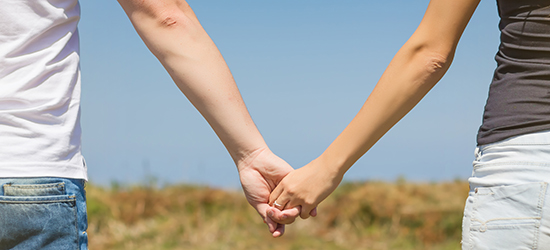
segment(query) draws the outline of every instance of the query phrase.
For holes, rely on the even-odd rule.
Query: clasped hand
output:
[[[274,237],[281,237],[284,233],[284,225],[293,223],[298,216],[304,219],[317,215],[316,207],[322,201],[331,193],[333,192],[342,180],[342,176],[326,167],[321,160],[317,159],[311,162],[300,169],[294,170],[284,161],[267,149],[256,153],[244,162],[240,170],[241,182],[246,196],[249,202],[258,212],[262,216],[270,231]]]

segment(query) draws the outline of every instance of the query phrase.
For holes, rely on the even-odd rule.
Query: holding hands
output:
[[[118,0],[146,45],[166,69],[178,87],[205,118],[227,149],[237,166],[246,198],[264,219],[274,237],[284,234],[284,224],[292,223],[298,215],[303,219],[316,215],[316,206],[335,190],[341,181],[345,172],[424,97],[445,73],[451,62],[460,36],[480,0],[454,1],[432,0],[419,27],[395,56],[356,116],[320,157],[294,172],[289,165],[270,151],[251,118],[228,67],[214,43],[206,32],[185,0]]]
[[[268,212],[272,220],[282,223],[289,223],[294,222],[287,219],[291,217],[290,209],[300,208],[300,217],[303,219],[309,218],[309,216],[316,216],[317,212],[316,209],[317,205],[333,192],[342,180],[343,175],[336,171],[332,171],[329,167],[325,165],[321,159],[318,158],[301,168],[293,171],[288,174],[271,193],[268,204],[272,205]]]
[[[118,0],[130,18],[137,32],[154,55],[159,59],[178,87],[204,117],[216,133],[237,165],[245,194],[249,202],[262,217],[275,238],[284,234],[284,224],[292,223],[298,215],[303,219],[316,215],[315,207],[337,188],[346,171],[421,100],[441,78],[450,66],[459,38],[480,0],[454,1],[432,0],[419,27],[395,56],[362,107],[354,118],[321,156],[300,169],[293,171],[289,165],[270,151],[250,116],[229,69],[217,48],[198,20],[190,6],[183,0],[156,1],[152,0]]]
[[[292,222],[299,215],[300,211],[297,207],[285,210],[285,216],[288,220],[280,221],[274,221],[267,215],[270,208],[268,203],[270,194],[286,175],[294,169],[283,160],[274,154],[267,148],[261,148],[252,152],[242,160],[237,162],[237,165],[243,190],[248,201],[258,212],[268,226],[269,230],[275,238],[284,235],[284,225]]]

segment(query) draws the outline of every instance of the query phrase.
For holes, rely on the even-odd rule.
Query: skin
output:
[[[281,209],[296,207],[301,207],[301,218],[309,218],[310,211],[334,191],[341,181],[346,171],[381,138],[384,134],[404,116],[430,91],[446,72],[450,65],[460,38],[466,26],[480,1],[478,0],[431,0],[423,19],[415,32],[396,54],[359,112],[344,130],[320,156],[305,166],[290,173],[283,179],[271,194],[270,199],[271,206],[276,202],[282,205],[275,208],[270,208],[268,213],[272,219],[281,223],[287,223],[289,214]]]
[[[279,183],[293,168],[283,160],[271,152],[251,118],[244,103],[230,71],[224,59],[211,39],[201,25],[189,5],[184,0],[118,0],[140,36],[150,50],[158,59],[166,69],[175,83],[208,122],[227,149],[238,169],[243,189],[247,199],[265,221],[274,237],[280,237],[284,232],[284,224],[279,224],[271,220],[267,215],[269,195]],[[299,208],[294,208],[285,211],[287,218],[292,220],[299,215]]]

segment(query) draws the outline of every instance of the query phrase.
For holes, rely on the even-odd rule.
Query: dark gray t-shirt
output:
[[[496,58],[497,66],[490,88],[483,118],[483,122],[479,130],[477,139],[478,145],[482,145],[499,141],[513,136],[545,130],[550,130],[550,0],[497,0],[500,18],[501,42]]]

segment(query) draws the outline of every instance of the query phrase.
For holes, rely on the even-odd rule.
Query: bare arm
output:
[[[136,30],[147,46],[163,65],[179,88],[206,119],[225,145],[233,159],[237,162],[256,150],[267,147],[262,137],[250,117],[231,74],[222,56],[215,45],[201,25],[192,10],[186,2],[174,0],[168,1],[156,0],[158,1],[119,0],[120,3],[128,15]]]
[[[252,120],[248,112],[233,78],[222,56],[213,42],[201,25],[189,5],[183,0],[118,0],[127,14],[138,33],[149,49],[159,60],[166,69],[178,87],[205,118],[211,126],[227,149],[238,168],[245,193],[249,202],[253,205],[268,224],[270,229],[274,236],[280,236],[284,231],[284,227],[273,222],[266,217],[267,202],[270,193],[278,183],[292,168],[284,161],[270,151]]]
[[[275,201],[285,207],[302,206],[301,218],[307,218],[310,210],[328,196],[337,186],[341,181],[345,172],[366,152],[394,125],[412,109],[432,88],[441,78],[450,66],[458,41],[480,0],[431,0],[423,19],[415,32],[394,57],[372,92],[357,115],[344,130],[325,151],[322,155],[307,165],[289,174],[274,191],[270,198],[270,205]]]

